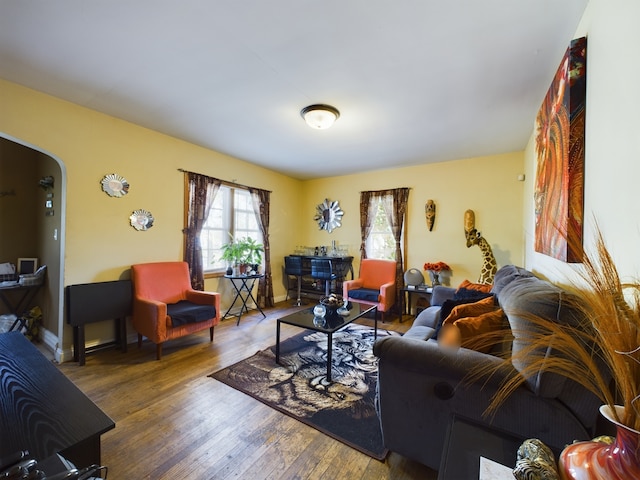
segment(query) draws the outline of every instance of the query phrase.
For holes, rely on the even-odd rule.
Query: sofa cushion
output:
[[[369,289],[365,288],[360,288],[358,289],[354,289],[348,291],[349,298],[356,300],[361,300],[371,302],[379,302],[380,290]]]
[[[209,320],[216,316],[216,310],[214,306],[196,304],[185,300],[172,304],[167,304],[167,314],[170,318],[172,327]]]
[[[491,292],[498,296],[499,296],[503,288],[509,284],[514,280],[520,278],[536,278],[533,273],[520,267],[512,265],[507,265],[502,267],[496,272]]]
[[[433,287],[430,302],[431,306],[442,306],[446,300],[452,299],[455,293],[455,289],[450,287],[440,285]]]
[[[566,294],[558,287],[532,276],[517,278],[504,287],[499,296],[499,303],[508,319],[514,339],[512,346],[512,364],[520,372],[526,373],[527,383],[536,395],[548,398],[554,398],[559,395],[567,380],[564,376],[540,370],[532,373],[528,371],[534,358],[550,357],[559,355],[551,347],[551,338],[548,346],[544,346],[531,352],[532,347],[544,332],[530,319],[534,316],[562,324],[575,321],[575,313],[567,307],[561,297]]]

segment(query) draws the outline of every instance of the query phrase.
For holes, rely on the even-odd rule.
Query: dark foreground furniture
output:
[[[431,305],[417,317],[411,329],[402,337],[389,337],[378,340],[374,346],[374,354],[379,357],[378,406],[385,446],[391,450],[413,459],[435,469],[439,467],[451,415],[461,416],[479,424],[524,438],[537,438],[553,449],[560,450],[575,439],[586,440],[595,436],[601,401],[577,383],[569,379],[541,371],[517,388],[491,417],[484,416],[484,412],[505,378],[515,375],[528,367],[524,361],[512,361],[489,377],[473,382],[468,381],[468,374],[479,367],[492,368],[501,364],[501,360],[495,355],[465,348],[458,349],[442,347],[432,338],[436,331],[440,307],[439,297],[445,297],[445,287],[435,287]],[[515,266],[504,266],[497,272],[492,290],[511,332],[504,340],[504,355],[528,347],[532,327],[526,315],[530,312],[559,323],[575,321],[575,313],[568,309],[565,301],[567,293],[556,286],[535,277],[531,272]],[[556,354],[551,345],[546,352],[549,357]]]
[[[115,427],[115,423],[54,366],[42,353],[19,332],[0,333],[0,457],[5,457],[22,450],[28,450],[34,459],[44,459],[59,453],[79,467],[100,464],[100,436]]]
[[[85,324],[111,320],[115,320],[115,343],[119,345],[121,350],[126,353],[127,349],[126,317],[132,314],[132,285],[130,280],[122,280],[66,286],[66,299],[67,321],[73,328],[74,358],[80,365],[84,365],[86,356],[85,339]]]

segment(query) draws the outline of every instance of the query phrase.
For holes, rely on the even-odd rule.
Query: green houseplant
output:
[[[250,237],[244,237],[240,239],[236,239],[232,237],[231,241],[223,245],[221,259],[227,262],[230,266],[239,268],[240,271],[235,273],[244,273],[247,265],[251,265],[253,270],[257,270],[258,265],[262,264],[262,253],[265,247]]]

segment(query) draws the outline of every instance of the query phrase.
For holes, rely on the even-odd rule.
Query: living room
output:
[[[5,80],[0,80],[0,132],[5,138],[46,153],[63,173],[55,187],[65,191],[58,219],[64,226],[59,285],[65,285],[121,279],[132,263],[182,259],[184,182],[181,168],[272,191],[271,238],[275,298],[284,299],[286,286],[279,276],[283,257],[300,245],[328,245],[334,239],[358,259],[359,231],[359,191],[410,186],[407,238],[406,267],[421,267],[426,261],[445,261],[453,268],[452,285],[478,276],[482,259],[478,250],[465,248],[462,216],[467,208],[476,211],[477,225],[492,245],[498,264],[518,264],[552,280],[562,281],[574,268],[533,251],[533,185],[536,167],[533,124],[531,137],[524,151],[310,180],[297,180],[255,165],[92,111]],[[638,221],[633,209],[638,173],[638,118],[634,111],[640,96],[634,82],[639,68],[634,62],[635,19],[640,18],[640,7],[631,0],[591,0],[578,28],[568,39],[588,35],[587,126],[585,152],[585,245],[592,243],[596,220],[606,239],[623,278],[636,277],[640,271],[640,256],[637,252]],[[60,361],[70,360],[71,328],[65,324],[61,296],[47,299],[44,329],[51,333],[49,343]],[[330,235],[318,230],[313,218],[316,204],[326,198],[339,201],[345,213],[343,225]],[[112,202],[100,189],[99,181],[105,174],[119,172],[131,183],[131,194]],[[157,218],[153,230],[137,232],[127,224],[131,209],[146,208]],[[423,207],[428,198],[438,203],[437,224],[431,233],[425,227]],[[87,339],[97,341],[110,335],[110,325],[87,330]],[[206,290],[225,290],[219,279],[207,279]],[[45,250],[39,256],[50,265]],[[42,234],[52,239],[52,231]],[[37,178],[48,172],[38,171]]]

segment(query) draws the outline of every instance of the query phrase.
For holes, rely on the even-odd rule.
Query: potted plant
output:
[[[221,259],[227,262],[232,267],[237,270],[232,273],[244,273],[247,265],[251,265],[252,269],[256,272],[258,267],[262,262],[262,254],[264,247],[255,240],[250,237],[244,237],[240,239],[234,239],[232,236],[232,240],[222,246],[222,254]]]
[[[264,250],[264,246],[260,244],[255,240],[250,237],[243,238],[243,247],[245,255],[244,260],[246,264],[250,265],[253,271],[257,273],[259,267],[262,263],[262,253]]]

